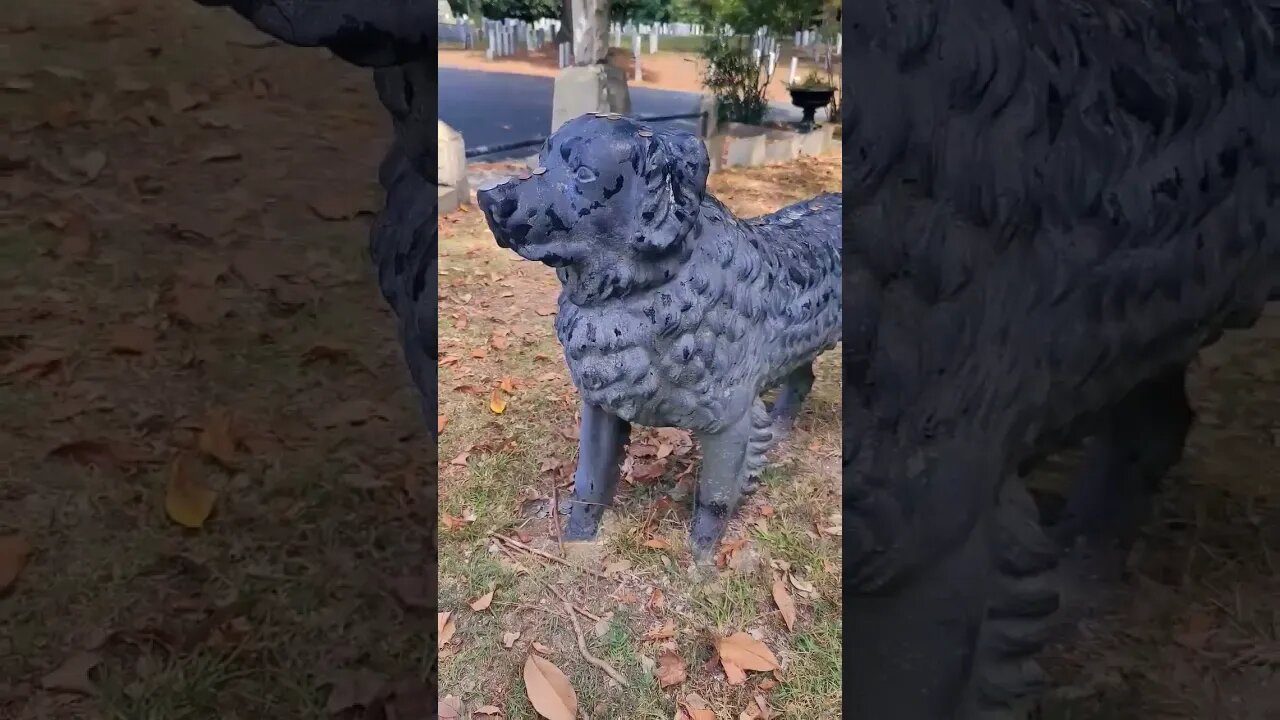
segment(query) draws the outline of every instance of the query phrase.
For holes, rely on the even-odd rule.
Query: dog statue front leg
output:
[[[616,489],[624,447],[629,439],[630,424],[599,406],[584,402],[582,406],[578,462],[574,477],[574,491],[571,509],[563,539],[571,541],[591,540],[596,537],[604,509],[611,503]]]

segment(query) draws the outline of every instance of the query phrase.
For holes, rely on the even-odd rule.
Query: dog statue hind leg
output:
[[[596,537],[604,509],[611,504],[618,482],[623,451],[629,438],[630,424],[597,405],[584,402],[582,406],[578,462],[574,477],[574,489],[570,513],[563,537],[567,541],[591,540]]]
[[[717,432],[699,433],[698,438],[703,457],[695,498],[695,505],[690,538],[692,554],[696,563],[705,564],[712,559],[731,517],[745,495],[754,492],[758,486],[756,480],[765,462],[765,453],[773,442],[772,420],[762,401],[757,399],[749,411]]]

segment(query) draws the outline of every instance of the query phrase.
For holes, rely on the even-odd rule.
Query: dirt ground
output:
[[[630,86],[695,93],[703,92],[702,79],[705,63],[698,54],[678,52],[664,52],[643,55],[641,60],[642,80],[634,81],[634,59],[629,49],[611,48],[610,63],[623,69]],[[547,46],[541,51],[525,56],[518,56],[489,61],[482,51],[450,50],[442,49],[438,51],[439,65],[473,70],[554,77],[559,73],[555,46]],[[780,59],[768,87],[767,97],[771,102],[789,104],[791,99],[786,87],[790,58]],[[798,63],[797,79],[803,79],[808,72],[816,71],[825,77],[825,73],[812,63],[803,59]]]
[[[559,545],[553,506],[570,492],[575,453],[577,399],[552,330],[558,283],[549,269],[496,247],[478,211],[466,208],[441,218],[440,313],[441,388],[440,505],[440,610],[449,614],[451,640],[441,648],[440,691],[468,712],[499,707],[505,719],[534,720],[526,663],[544,657],[564,674],[591,719],[834,718],[840,714],[841,630],[839,480],[839,355],[830,352],[819,359],[817,384],[792,436],[772,453],[763,488],[740,510],[722,545],[718,571],[697,575],[690,566],[687,537],[697,450],[683,430],[635,430],[618,496],[596,543]],[[711,191],[746,218],[840,187],[840,158],[834,154],[815,160],[720,173],[711,179]],[[717,644],[734,635],[771,653],[778,669],[757,668],[742,679],[727,675],[716,655]],[[578,608],[586,650],[611,664],[628,686],[617,683],[583,657],[564,600]],[[573,564],[570,568],[500,539],[507,538]]]
[[[432,517],[427,489],[435,463],[386,309],[377,293],[366,251],[369,212],[381,202],[373,179],[389,133],[367,76],[317,51],[270,47],[229,14],[185,2],[14,0],[0,18],[0,541],[0,718],[134,720],[424,717],[431,711],[429,599],[423,596]]]

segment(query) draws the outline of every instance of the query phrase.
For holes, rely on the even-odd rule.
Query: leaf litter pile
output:
[[[430,522],[436,461],[365,251],[369,213],[377,206],[376,167],[388,137],[368,76],[317,51],[274,48],[234,17],[188,4],[106,0],[41,3],[17,0],[0,21],[0,340],[0,618],[0,717],[161,719],[282,717],[417,718],[433,710],[430,609],[435,607]]]
[[[831,352],[819,361],[816,387],[790,438],[773,452],[762,489],[737,514],[710,572],[691,569],[687,541],[691,495],[699,462],[697,445],[685,430],[635,428],[623,464],[619,495],[605,517],[598,543],[563,543],[561,505],[571,496],[578,430],[577,401],[553,333],[558,285],[549,269],[497,248],[478,211],[466,207],[441,218],[440,323],[440,602],[438,622],[441,682],[438,712],[442,718],[715,720],[838,717],[840,712],[840,547],[839,488],[839,357]],[[814,160],[726,172],[712,177],[712,190],[742,216],[756,215],[839,186],[839,155]]]

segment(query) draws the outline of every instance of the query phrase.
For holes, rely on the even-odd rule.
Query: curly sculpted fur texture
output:
[[[1275,285],[1280,263],[1280,149],[1275,0],[870,0],[845,6],[844,74],[858,83],[847,99],[844,127],[847,332],[844,341],[846,587],[853,596],[850,644],[866,650],[866,662],[854,662],[846,690],[867,717],[952,717],[956,710],[1003,703],[1029,686],[1025,656],[1040,646],[1039,621],[1057,603],[1052,594],[1011,589],[1046,566],[1034,531],[1008,529],[1022,502],[1019,470],[1070,438],[1100,434],[1119,403],[1140,387],[1186,365],[1222,328],[1252,324]],[[1018,523],[1035,528],[1034,508]],[[1181,382],[1159,382],[1180,394]]]
[[[691,134],[658,130],[618,117],[587,115],[568,122],[547,141],[534,172],[481,190],[478,199],[499,245],[554,267],[562,284],[556,328],[572,377],[584,401],[628,423],[686,428],[710,437],[751,419],[761,393],[809,366],[817,355],[837,344],[841,333],[840,195],[827,194],[755,219],[739,219],[705,190],[709,161],[701,141]],[[766,414],[754,424],[769,426]]]

